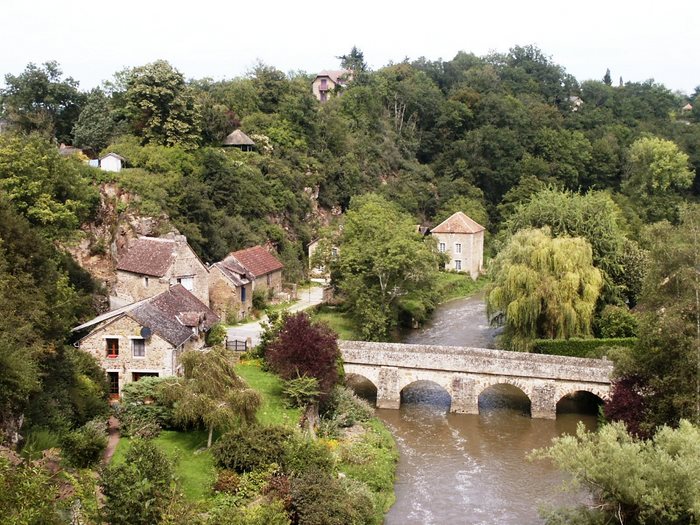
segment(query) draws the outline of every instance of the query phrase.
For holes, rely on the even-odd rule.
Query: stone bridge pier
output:
[[[450,411],[456,413],[479,414],[479,396],[491,386],[506,384],[518,388],[530,399],[532,418],[555,418],[557,403],[568,394],[585,391],[605,400],[609,393],[612,365],[610,361],[529,354],[483,349],[343,341],[340,345],[346,374],[354,374],[364,377],[377,387],[377,408],[396,409],[400,407],[402,389],[421,380],[435,383],[447,391],[451,398]]]

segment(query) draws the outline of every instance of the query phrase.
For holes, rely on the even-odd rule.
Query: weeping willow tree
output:
[[[217,348],[208,352],[190,351],[184,353],[181,359],[184,369],[184,377],[167,388],[170,399],[174,401],[174,415],[177,422],[183,424],[197,424],[203,422],[208,431],[208,440],[207,447],[211,447],[214,429],[226,429],[241,423],[252,423],[255,419],[255,414],[261,403],[261,398],[258,392],[250,388],[245,381],[235,373],[233,356],[222,348]]]
[[[594,310],[603,282],[601,272],[593,266],[591,245],[584,239],[575,237],[552,238],[548,228],[522,230],[516,233],[494,260],[491,272],[494,282],[487,296],[487,311],[490,318],[505,326],[504,338],[508,347],[514,350],[529,351],[535,338],[565,338],[590,335]]]

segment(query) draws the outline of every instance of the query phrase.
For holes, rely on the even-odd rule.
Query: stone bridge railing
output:
[[[556,404],[563,397],[574,392],[583,391],[589,392],[603,399],[608,396],[613,365],[611,361],[522,353],[478,348],[341,341],[339,344],[347,372],[364,376],[377,387],[377,406],[381,408],[399,408],[401,390],[413,382],[424,380],[435,382],[447,390],[452,397],[451,412],[478,413],[478,396],[485,389],[496,384],[509,384],[521,389],[530,399],[532,417],[556,417]]]

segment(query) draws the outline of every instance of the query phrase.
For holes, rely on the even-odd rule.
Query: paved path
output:
[[[116,450],[120,438],[119,425],[119,421],[114,416],[110,416],[108,423],[108,444],[103,454],[102,463],[106,466],[110,461]]]
[[[232,326],[227,329],[227,336],[229,340],[236,340],[245,341],[249,339],[253,346],[257,345],[260,340],[260,335],[262,331],[261,322],[267,320],[267,316],[263,316],[259,321],[238,325]],[[304,310],[323,302],[323,286],[314,286],[299,292],[299,300],[287,310],[292,313]]]

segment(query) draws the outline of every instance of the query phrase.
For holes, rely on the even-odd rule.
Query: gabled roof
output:
[[[120,257],[116,269],[144,275],[156,277],[163,277],[174,261],[176,254],[176,241],[172,239],[166,239],[150,237],[140,237],[129,244],[127,252]]]
[[[222,144],[224,146],[241,146],[245,145],[254,146],[255,142],[243,132],[238,129],[228,135],[224,140]]]
[[[123,157],[113,152],[110,152],[105,155],[99,158],[100,161],[108,157],[113,157],[117,158],[123,162],[126,162],[126,159]]]
[[[352,73],[350,70],[324,70],[317,74],[316,78],[325,77],[331,79],[334,83],[338,83],[342,84],[350,80]]]
[[[431,233],[450,233],[473,234],[484,230],[486,229],[461,211],[455,213],[447,219],[435,227],[431,229]]]
[[[219,268],[224,276],[230,280],[235,286],[241,286],[249,283],[250,281],[247,277],[247,270],[230,255],[222,261],[213,264],[212,266]]]
[[[220,318],[209,308],[181,285],[175,285],[168,290],[150,298],[123,307],[98,317],[73,329],[74,332],[96,325],[104,321],[126,315],[142,326],[150,328],[152,332],[176,347],[187,341],[193,334],[192,328],[202,325],[206,330],[215,324]]]
[[[230,255],[248,271],[255,278],[283,269],[284,265],[273,255],[262,246],[257,246],[230,253]]]

